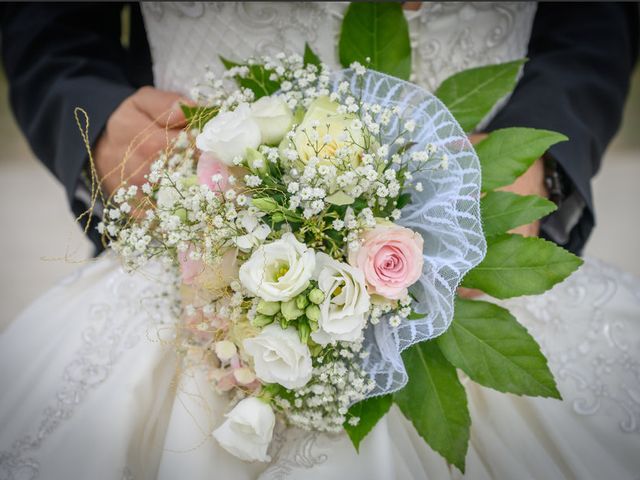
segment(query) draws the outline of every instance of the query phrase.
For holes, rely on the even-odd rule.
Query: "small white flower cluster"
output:
[[[113,208],[107,209],[104,220],[98,226],[98,231],[112,239],[109,245],[122,256],[127,266],[132,269],[138,268],[150,258],[189,250],[189,260],[205,260],[214,264],[219,258],[220,252],[232,244],[247,252],[265,240],[271,229],[260,220],[264,213],[249,204],[249,199],[243,191],[244,187],[231,188],[239,182],[231,175],[227,180],[230,186],[223,194],[213,191],[205,185],[199,185],[193,173],[195,160],[193,147],[179,149],[177,141],[170,156],[163,152],[152,165],[147,181],[140,190],[147,195],[141,202],[136,196],[138,189],[134,186],[119,189],[112,199]],[[130,213],[133,203],[147,208],[143,219],[134,223],[123,213]]]
[[[199,105],[224,111],[232,110],[238,105],[253,101],[255,97],[253,91],[247,88],[238,88],[229,81],[233,76],[238,74],[238,69],[242,68],[243,73],[246,67],[236,67],[225,72],[222,78],[217,78],[213,72],[208,71],[206,77],[207,82],[203,84],[196,84],[190,91],[190,97]]]
[[[411,297],[407,295],[398,301],[398,306],[394,305],[388,302],[377,304],[373,304],[370,311],[370,320],[371,324],[375,325],[379,323],[383,317],[388,316],[389,327],[396,328],[400,326],[403,320],[407,319],[412,312],[411,305],[412,301]]]
[[[320,96],[329,95],[330,76],[326,65],[321,63],[319,67],[310,63],[305,65],[302,57],[297,54],[287,56],[282,52],[273,57],[266,56],[262,58],[265,70],[270,72],[269,80],[280,84],[281,91],[290,108],[294,109],[299,106],[306,108],[312,100]]]
[[[318,357],[311,379],[304,387],[294,390],[292,399],[282,396],[277,396],[274,400],[277,406],[283,410],[287,419],[294,425],[306,430],[314,430],[330,432],[341,432],[349,407],[353,404],[366,398],[367,394],[374,388],[374,383],[366,373],[353,360],[364,355],[361,343],[343,343],[339,342],[330,358]]]
[[[297,54],[287,56],[283,53],[279,53],[275,57],[265,56],[257,58],[249,58],[244,65],[236,65],[228,64],[229,68],[223,73],[222,78],[218,78],[209,68],[205,77],[206,82],[196,84],[191,91],[191,97],[199,104],[209,107],[217,108],[221,111],[231,110],[240,104],[252,102],[256,96],[250,88],[239,88],[231,81],[235,79],[241,79],[265,86],[265,84],[278,85],[281,94],[287,104],[292,110],[299,106],[307,107],[314,98],[329,95],[330,78],[326,65],[305,64],[303,58]]]

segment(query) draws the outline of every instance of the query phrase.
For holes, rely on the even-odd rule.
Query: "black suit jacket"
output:
[[[487,129],[511,126],[527,126],[560,131],[570,137],[570,141],[553,147],[550,151],[564,173],[567,200],[558,212],[544,222],[543,233],[577,253],[581,251],[594,224],[594,218],[590,182],[599,167],[603,152],[619,125],[631,73],[638,54],[638,3],[579,4],[541,3],[537,10],[528,51],[529,60],[513,95]],[[138,4],[131,4],[130,45],[126,49],[120,42],[122,4],[5,4],[1,6],[2,55],[10,86],[10,98],[13,111],[35,154],[64,183],[73,212],[80,214],[87,206],[75,197],[80,173],[88,158],[73,118],[73,107],[83,106],[91,118],[90,139],[94,145],[110,115],[123,99],[145,84],[152,84],[151,62],[143,24]],[[92,228],[92,240],[101,248],[97,235]]]

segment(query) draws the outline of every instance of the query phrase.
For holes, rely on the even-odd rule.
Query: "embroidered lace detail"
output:
[[[640,283],[638,279],[596,260],[588,259],[580,271],[544,295],[511,300],[503,302],[539,342],[555,375],[565,402],[570,403],[574,412],[579,415],[591,416],[598,415],[613,419],[622,432],[640,434],[640,330],[636,311],[640,311]]]
[[[37,451],[66,419],[70,419],[78,406],[96,389],[105,382],[125,351],[135,347],[151,325],[169,321],[168,314],[172,312],[173,299],[162,288],[162,281],[156,276],[154,283],[117,270],[104,285],[103,301],[93,303],[88,307],[86,324],[79,334],[81,339],[80,346],[62,372],[60,383],[50,402],[43,410],[39,424],[35,430],[14,442],[10,450],[0,452],[0,480],[33,480],[39,476],[40,466],[37,457]],[[59,287],[75,283],[84,276],[85,270],[72,273],[71,281],[63,281]],[[124,469],[122,478],[131,478]]]
[[[223,69],[217,55],[236,59],[279,52],[300,53],[306,40],[325,62],[335,69],[339,68],[337,42],[346,2],[282,2],[164,3],[144,2],[142,8],[154,62],[154,74],[156,85],[160,88],[188,93],[195,79],[203,79],[205,66],[210,65],[218,74]],[[534,2],[491,3],[425,2],[417,12],[406,11],[413,47],[414,82],[432,91],[446,77],[463,69],[486,64],[514,60],[525,56],[536,6]]]
[[[317,443],[320,436],[328,437],[328,435],[317,432],[301,430],[301,429],[288,427],[280,422],[274,433],[271,450],[272,462],[266,470],[260,475],[260,480],[281,480],[289,477],[296,469],[310,469],[325,462],[328,458],[327,454],[320,452]]]

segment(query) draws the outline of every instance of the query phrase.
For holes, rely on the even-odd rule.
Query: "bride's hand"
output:
[[[167,146],[168,140],[176,136],[185,125],[185,118],[179,107],[179,102],[190,103],[177,93],[159,90],[152,87],[142,87],[122,102],[109,118],[105,129],[97,142],[94,154],[95,165],[101,184],[103,193],[108,197],[125,181],[130,185],[142,185],[145,181],[144,176],[148,171],[150,164],[161,150]]]
[[[544,164],[542,159],[538,159],[528,170],[511,185],[498,189],[524,195],[530,195],[534,194],[548,198],[548,192],[544,180]],[[526,236],[538,236],[541,222],[537,221],[530,224],[517,227],[509,232],[516,233]],[[459,288],[458,293],[461,297],[468,298],[472,298],[480,296],[483,293],[478,290],[463,288]],[[475,144],[484,139],[488,135],[483,133],[476,133],[469,136],[471,143]]]

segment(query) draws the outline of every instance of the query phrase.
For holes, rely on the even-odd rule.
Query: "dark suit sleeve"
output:
[[[516,126],[543,128],[564,133],[570,140],[552,147],[548,154],[557,161],[565,179],[566,198],[559,210],[543,222],[542,234],[580,254],[594,224],[594,215],[590,181],[598,170],[604,150],[619,127],[630,78],[638,53],[638,3],[596,3],[540,3],[535,18],[528,50],[529,61],[511,98],[490,124],[486,130]]]
[[[2,57],[9,83],[11,105],[17,121],[35,154],[64,185],[74,213],[78,214],[87,207],[75,197],[82,170],[87,161],[88,156],[74,117],[74,107],[84,107],[90,118],[89,138],[92,146],[102,131],[110,115],[124,99],[136,90],[127,72],[128,52],[120,45],[122,4],[6,4],[1,7]],[[150,71],[148,58],[146,68]]]

